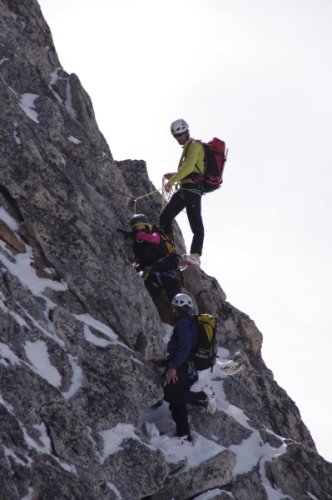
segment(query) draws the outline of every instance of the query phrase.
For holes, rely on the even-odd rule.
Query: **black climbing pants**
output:
[[[204,228],[201,213],[201,194],[180,188],[179,190],[175,192],[171,199],[162,212],[160,216],[160,225],[166,234],[172,236],[172,223],[175,217],[185,208],[187,213],[188,220],[193,234],[192,245],[191,243],[190,253],[196,253],[200,255],[202,254],[203,243],[204,239]]]
[[[145,281],[145,285],[154,302],[156,300],[163,287],[165,291],[170,302],[171,302],[175,295],[182,292],[182,286],[180,272],[176,270],[164,272],[151,272],[148,276]]]
[[[188,420],[187,409],[186,404],[203,407],[206,407],[207,397],[203,391],[195,392],[190,391],[191,387],[198,379],[190,380],[187,373],[187,365],[177,370],[178,382],[167,384],[164,387],[164,397],[165,401],[169,402],[169,408],[176,426],[176,435],[179,436],[190,435],[190,430]]]

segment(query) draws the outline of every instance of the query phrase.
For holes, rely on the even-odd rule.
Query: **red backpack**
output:
[[[193,183],[202,185],[205,193],[211,192],[219,188],[223,181],[223,172],[227,157],[228,150],[226,146],[225,142],[215,137],[207,143],[201,142],[205,152],[205,169],[203,174],[192,174]]]

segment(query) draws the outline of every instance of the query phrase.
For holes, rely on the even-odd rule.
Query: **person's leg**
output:
[[[206,385],[202,391],[197,392],[187,391],[185,397],[185,403],[195,406],[204,407],[208,413],[213,414],[216,412],[217,408],[214,391]]]
[[[186,403],[191,405],[196,406],[206,407],[207,403],[207,394],[202,391],[197,392],[193,392],[189,390],[186,393],[185,399]]]
[[[202,390],[198,392],[192,392],[190,389],[199,379],[197,371],[196,370],[196,375],[189,375],[190,371],[190,367],[187,367],[186,371],[182,374],[183,385],[185,390],[183,394],[183,397],[186,404],[205,407],[207,403],[207,394]]]
[[[160,279],[158,274],[156,273],[151,272],[145,280],[144,282],[145,286],[151,297],[154,302],[157,298],[160,292],[162,284],[161,285]]]
[[[161,213],[160,218],[159,225],[168,236],[173,240],[172,222],[177,215],[182,211],[185,206],[185,201],[182,195],[182,189],[176,191],[169,202]]]
[[[201,195],[199,194],[184,190],[184,197],[188,220],[193,233],[193,237],[191,246],[190,251],[191,254],[195,254],[202,255],[202,251],[204,238],[204,227],[202,219],[201,210]]]
[[[169,407],[173,419],[176,424],[176,435],[180,437],[181,436],[185,436],[190,435],[190,430],[188,420],[186,405],[182,400],[178,400],[170,404]]]
[[[175,295],[182,292],[182,288],[181,277],[179,271],[172,270],[174,271],[170,271],[163,273],[160,274],[160,278],[164,287],[165,291],[170,302],[171,302]]]
[[[176,425],[176,435],[181,436],[190,435],[190,430],[188,420],[186,405],[184,396],[185,392],[187,392],[183,382],[183,375],[181,369],[177,371],[178,381],[174,383],[166,384],[164,387],[164,399],[169,402],[169,408],[171,412],[174,421]]]

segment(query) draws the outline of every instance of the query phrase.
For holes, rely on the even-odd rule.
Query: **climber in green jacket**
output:
[[[179,183],[179,188],[173,195],[171,199],[162,212],[160,216],[160,225],[168,236],[173,238],[172,231],[172,223],[175,217],[185,208],[189,222],[193,235],[193,239],[191,244],[190,253],[182,256],[182,262],[199,265],[202,252],[204,237],[204,228],[201,213],[201,202],[202,190],[199,184],[194,183],[193,178],[195,174],[202,174],[204,171],[205,153],[202,144],[190,137],[189,128],[188,124],[184,120],[180,119],[175,121],[171,125],[171,133],[183,148],[183,152],[180,159],[177,173],[167,173],[163,175],[168,181],[164,184],[164,188],[168,193],[175,184]]]

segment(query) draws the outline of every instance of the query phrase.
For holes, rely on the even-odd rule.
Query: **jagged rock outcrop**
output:
[[[170,327],[160,321],[167,319],[168,303],[161,299],[156,308],[131,264],[130,243],[117,234],[117,227],[126,227],[135,207],[157,223],[162,196],[156,192],[147,197],[141,196],[156,190],[148,178],[145,162],[115,161],[96,123],[91,102],[76,76],[67,74],[59,63],[50,32],[35,0],[0,0],[0,407],[0,500],[17,500],[23,498],[56,500],[68,498],[101,499],[189,499],[209,490],[209,498],[245,500],[332,498],[332,465],[321,458],[295,404],[278,385],[261,357],[262,336],[251,319],[227,302],[225,294],[216,280],[199,269],[191,268],[184,272],[184,286],[194,297],[199,311],[210,311],[218,317],[219,361],[212,374],[204,372],[201,377],[212,384],[217,394],[218,412],[211,417],[197,408],[191,412],[196,446],[188,450],[171,438],[173,424],[165,403],[158,404],[162,397],[160,374],[148,361],[150,356],[162,354]],[[185,248],[181,233],[177,229],[176,240],[179,251]]]

